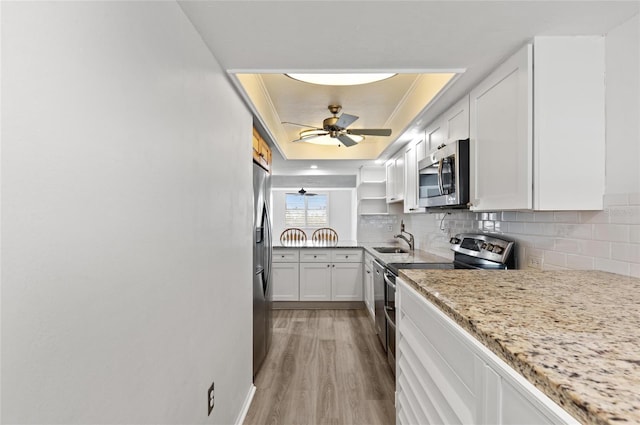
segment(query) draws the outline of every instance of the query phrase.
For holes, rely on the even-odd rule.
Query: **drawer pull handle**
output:
[[[345,258],[349,258],[348,254],[347,256],[346,254]]]
[[[315,256],[314,254],[314,258],[317,258],[316,254]]]

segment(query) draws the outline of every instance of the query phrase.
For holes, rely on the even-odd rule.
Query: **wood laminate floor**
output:
[[[243,425],[261,425],[288,424],[303,425],[330,424],[395,425],[394,388],[394,377],[391,372],[367,311],[362,310],[275,310],[273,339],[270,351],[256,379],[257,391]]]

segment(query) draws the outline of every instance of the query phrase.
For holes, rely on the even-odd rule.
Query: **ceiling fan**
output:
[[[329,105],[328,109],[334,116],[325,119],[321,128],[290,122],[281,122],[284,124],[291,124],[310,128],[307,130],[300,131],[300,137],[292,142],[309,142],[313,143],[313,139],[329,136],[336,139],[347,148],[356,145],[359,141],[363,140],[365,135],[378,136],[390,136],[392,131],[389,129],[346,129],[360,117],[344,113],[338,117],[337,115],[343,107],[340,105]],[[357,137],[358,141],[353,139],[352,135]]]
[[[308,192],[303,188],[302,188],[296,193],[286,193],[289,195],[297,195],[295,194],[302,196],[315,196],[318,194]]]

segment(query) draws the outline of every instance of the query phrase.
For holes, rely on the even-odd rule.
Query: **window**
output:
[[[304,196],[296,194],[286,194],[285,203],[285,225],[288,227],[313,228],[326,227],[328,224],[328,210],[327,206],[328,198],[328,194],[317,194],[313,196]]]

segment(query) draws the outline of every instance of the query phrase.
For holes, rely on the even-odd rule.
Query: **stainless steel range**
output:
[[[376,307],[375,311],[376,327],[381,342],[386,352],[389,363],[395,375],[395,331],[396,327],[395,308],[395,282],[400,269],[485,269],[502,270],[515,268],[514,242],[496,236],[483,234],[458,234],[450,239],[451,248],[454,252],[454,261],[449,263],[388,263],[384,268],[381,263],[375,262],[374,288],[381,288],[376,290]]]

